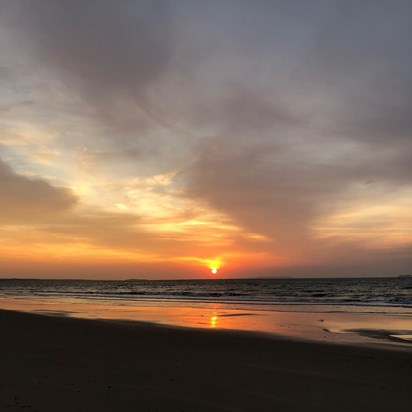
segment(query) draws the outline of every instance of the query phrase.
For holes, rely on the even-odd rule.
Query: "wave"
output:
[[[313,295],[306,297],[278,297],[256,296],[248,294],[232,292],[230,293],[223,293],[213,292],[209,293],[183,292],[152,292],[148,291],[136,292],[110,292],[82,291],[70,292],[72,291],[33,291],[30,295],[38,297],[50,298],[57,297],[65,297],[85,299],[140,300],[170,300],[215,302],[230,303],[248,303],[271,304],[306,305],[352,306],[370,307],[374,306],[387,307],[391,307],[412,308],[412,302],[408,299],[404,299],[397,297],[385,300],[372,300],[366,301],[361,299],[349,298],[341,298],[333,296],[328,298],[326,292],[320,296]]]
[[[409,290],[412,286],[410,279],[382,278],[355,279],[311,279],[245,280],[151,281],[125,281],[27,280],[1,280],[0,285],[0,295],[22,297],[33,296],[46,298],[61,297],[86,299],[141,300],[152,300],[167,301],[174,300],[237,303],[254,303],[265,304],[354,306],[365,307],[371,306],[412,308],[412,297]]]

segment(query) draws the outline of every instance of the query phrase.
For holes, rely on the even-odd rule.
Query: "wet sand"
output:
[[[125,320],[144,322],[181,327],[245,331],[278,335],[294,339],[300,339],[341,344],[388,346],[403,346],[412,348],[412,342],[409,338],[412,333],[412,312],[399,313],[399,308],[385,308],[385,312],[375,312],[381,308],[374,308],[375,313],[354,312],[351,307],[337,309],[330,306],[294,306],[280,305],[267,307],[263,310],[255,305],[198,302],[160,301],[124,301],[92,299],[32,298],[0,297],[0,308],[8,310],[89,319]]]
[[[389,411],[406,411],[412,399],[412,351],[406,348],[384,349],[316,343],[237,332],[186,329],[131,322],[93,320],[46,316],[9,311],[0,311],[0,327],[2,332],[0,342],[0,411],[7,411],[116,411]]]

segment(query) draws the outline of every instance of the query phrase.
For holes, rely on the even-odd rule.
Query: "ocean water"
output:
[[[310,279],[218,279],[196,280],[129,280],[123,281],[83,280],[34,280],[0,279],[0,296],[17,297],[66,298],[111,300],[144,301],[185,301],[231,303],[243,303],[265,305],[320,305],[366,307],[397,308],[412,309],[412,277],[402,278],[348,278]]]
[[[38,313],[51,316],[67,316],[80,318],[146,322],[180,327],[235,330],[266,333],[314,341],[356,344],[386,344],[412,347],[412,277],[398,278],[294,279],[216,279],[194,280],[131,280],[113,281],[91,280],[34,280],[0,279],[0,308]]]

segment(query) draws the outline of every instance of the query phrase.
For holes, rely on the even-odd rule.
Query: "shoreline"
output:
[[[210,303],[186,302],[178,304],[171,302],[124,301],[91,299],[72,299],[11,297],[0,297],[0,308],[42,314],[75,318],[139,321],[186,328],[244,331],[269,334],[294,339],[342,344],[397,347],[412,348],[412,316],[408,313],[379,313],[339,311],[332,307],[327,310],[319,311],[316,306],[307,306],[304,310],[288,305],[263,309],[244,304],[236,307],[219,303]]]
[[[412,352],[408,350],[394,350],[304,341],[247,332],[192,329],[125,321],[92,320],[66,317],[54,317],[21,312],[0,310],[0,327],[4,332],[0,344],[2,371],[0,375],[0,410],[19,410],[23,407],[40,412],[84,410],[115,411],[170,411],[175,410],[198,411],[266,411],[275,409],[293,411],[320,410],[400,411],[411,401],[410,388],[412,384]]]
[[[412,354],[412,342],[403,339],[392,335],[396,331],[392,331],[373,329],[360,329],[347,331],[357,334],[362,337],[371,338],[369,341],[356,340],[344,341],[312,339],[304,336],[296,336],[259,330],[239,329],[222,329],[208,328],[166,323],[135,319],[98,318],[74,317],[62,311],[31,311],[7,310],[0,308],[0,311],[21,313],[30,315],[90,321],[115,325],[140,328],[141,327],[158,328],[183,331],[205,333],[214,333],[228,335],[241,338],[243,337],[258,338],[269,340],[324,345],[330,345],[338,347],[345,347],[397,351],[404,352]],[[242,314],[228,316],[242,316]],[[324,329],[325,332],[330,332]]]

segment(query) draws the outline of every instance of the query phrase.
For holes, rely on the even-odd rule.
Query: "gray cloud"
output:
[[[227,137],[212,138],[199,149],[199,158],[188,172],[191,184],[189,194],[207,201],[216,209],[221,210],[235,218],[237,222],[254,232],[265,234],[284,248],[290,247],[297,239],[301,242],[307,239],[308,223],[317,211],[317,205],[336,182],[321,179],[322,170],[298,163],[288,152],[268,143],[259,144],[255,142],[249,145]]]
[[[22,30],[21,43],[34,49],[41,61],[57,69],[66,85],[77,90],[86,101],[96,108],[100,114],[118,128],[123,129],[142,127],[147,126],[147,121],[138,110],[146,111],[147,102],[146,97],[147,87],[161,75],[172,53],[173,37],[169,4],[168,0],[145,1],[122,0],[118,2],[107,0],[85,2],[77,0],[40,0],[35,2],[24,0],[11,2],[10,8],[13,12],[14,24],[19,24]]]
[[[253,28],[259,34],[250,34],[249,40],[255,37],[261,40],[255,52],[242,44],[245,64],[236,66],[236,77],[243,72],[245,84],[253,89],[247,94],[223,88],[223,93],[234,98],[229,105],[227,96],[215,103],[224,134],[205,139],[198,147],[195,163],[187,172],[190,194],[207,200],[216,208],[226,212],[251,229],[266,234],[282,243],[306,239],[312,220],[329,210],[333,211],[351,185],[371,181],[393,188],[410,184],[412,97],[411,81],[412,55],[409,44],[412,39],[411,2],[311,2],[311,12],[300,2],[276,2],[276,7],[262,1],[245,7],[253,16],[247,16],[241,27],[228,18],[228,36],[241,38],[250,23],[261,22]],[[254,73],[248,67],[252,57],[267,67]],[[276,30],[270,30],[266,24],[279,20],[283,21]],[[266,88],[256,85],[256,77],[265,84]],[[292,31],[296,28],[298,33],[293,38]],[[239,17],[232,8],[235,20]],[[262,10],[267,14],[263,19]]]

